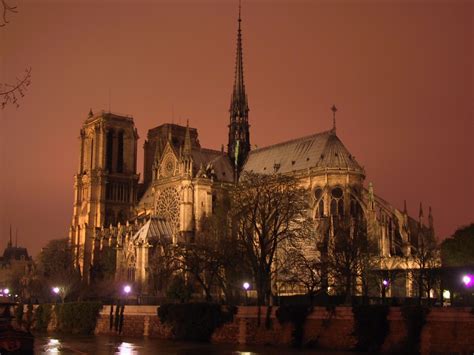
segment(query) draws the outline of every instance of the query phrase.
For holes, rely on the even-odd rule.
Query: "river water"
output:
[[[251,346],[228,344],[219,344],[176,342],[163,340],[153,339],[106,336],[81,336],[59,335],[37,335],[35,337],[35,354],[95,354],[99,355],[106,354],[133,355],[137,354],[152,355],[250,355],[271,355],[276,354],[281,355],[312,354],[321,354],[323,353],[309,350],[301,351],[282,347],[258,346]],[[339,354],[349,354],[340,352]],[[333,355],[338,353],[331,352]]]

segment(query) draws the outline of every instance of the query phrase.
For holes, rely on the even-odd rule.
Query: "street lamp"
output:
[[[389,281],[387,279],[383,279],[382,282],[382,299],[384,304],[385,304],[386,294],[386,290],[389,286]]]
[[[464,274],[462,278],[462,282],[464,283],[465,287],[471,287],[473,285],[474,281],[474,275],[468,274]]]
[[[62,303],[64,303],[65,291],[63,287],[55,286],[53,287],[52,288],[52,292],[56,295],[60,297]]]
[[[124,293],[128,296],[128,295],[131,291],[131,286],[129,285],[125,285],[123,288]]]
[[[11,291],[7,288],[6,287],[3,291],[4,295],[8,295],[10,292]]]
[[[243,287],[245,291],[245,305],[248,305],[248,289],[250,288],[250,284],[248,282],[244,282],[243,285]]]

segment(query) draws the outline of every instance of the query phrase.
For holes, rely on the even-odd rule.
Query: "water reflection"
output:
[[[193,343],[161,340],[157,339],[136,338],[107,336],[86,336],[56,335],[52,337],[41,335],[36,335],[35,340],[35,354],[71,354],[118,355],[228,355],[271,355],[275,354],[284,355],[290,355],[315,353],[322,354],[314,350],[308,350],[300,351],[283,347],[259,346],[246,346],[234,344],[221,344]],[[350,354],[341,352],[342,353],[331,353],[331,355],[338,354]]]
[[[118,352],[116,352],[116,354],[125,355],[134,355],[139,353],[134,349],[134,348],[133,344],[127,342],[123,342],[117,347]]]
[[[58,339],[50,338],[48,342],[45,347],[45,349],[46,353],[51,354],[55,354],[59,353],[60,346],[60,342]]]

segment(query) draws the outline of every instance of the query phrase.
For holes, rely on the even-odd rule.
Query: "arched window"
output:
[[[106,144],[106,169],[110,172],[112,172],[113,151],[113,140],[114,132],[111,128],[107,133]]]
[[[340,187],[336,187],[331,190],[331,214],[332,216],[336,216],[343,217],[344,215],[344,206],[343,191]]]
[[[117,172],[121,173],[123,172],[124,164],[124,134],[122,130],[118,135],[118,153],[117,162]]]
[[[323,217],[324,215],[324,206],[323,191],[321,188],[317,188],[314,193],[317,205],[316,210],[316,217]]]

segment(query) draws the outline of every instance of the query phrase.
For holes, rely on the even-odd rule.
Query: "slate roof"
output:
[[[8,246],[4,251],[3,255],[0,259],[1,262],[8,262],[12,260],[29,260],[30,258],[27,249],[22,247],[18,247]]]
[[[261,148],[250,151],[248,158],[244,166],[243,170],[248,172],[261,173],[272,173],[276,170],[279,173],[287,173],[310,168],[332,169],[353,171],[364,174],[364,170],[355,159],[339,139],[334,131],[323,132]]]
[[[132,236],[132,241],[136,242],[141,243],[147,242],[151,240],[156,240],[164,238],[167,239],[171,239],[172,235],[172,230],[170,225],[165,219],[160,217],[153,216]]]
[[[212,164],[215,176],[218,181],[231,182],[233,181],[233,170],[230,162],[227,155],[223,152],[220,151],[202,148],[192,149],[193,164],[194,174],[198,172],[202,164],[205,169],[208,164]]]

